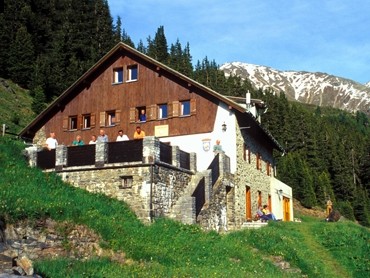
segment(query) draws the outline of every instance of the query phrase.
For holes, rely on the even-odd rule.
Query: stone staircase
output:
[[[208,173],[198,172],[193,176],[191,181],[185,189],[182,194],[182,195],[173,206],[170,213],[170,218],[178,220],[186,224],[196,224],[195,205],[195,198],[191,196],[195,189],[198,184],[202,178],[208,175]]]

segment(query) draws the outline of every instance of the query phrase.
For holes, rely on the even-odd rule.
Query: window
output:
[[[113,71],[114,74],[113,79],[113,83],[115,84],[119,83],[123,83],[123,69],[122,67],[120,68],[115,68]]]
[[[244,145],[243,159],[249,163],[251,162],[250,151],[249,147],[244,144],[243,147]]]
[[[109,126],[114,126],[116,122],[116,116],[115,111],[109,111],[108,113],[107,111],[106,118],[106,125]]]
[[[268,176],[271,176],[271,166],[270,162],[266,162],[266,171]]]
[[[262,195],[261,191],[257,191],[257,203],[258,207],[261,207],[262,205]]]
[[[158,119],[163,119],[168,118],[168,111],[167,104],[162,104],[158,105],[158,110],[159,114],[158,115]]]
[[[138,121],[142,122],[146,122],[147,120],[146,107],[144,106],[142,107],[137,107],[136,109],[137,113],[137,117]]]
[[[119,189],[130,188],[132,187],[133,181],[133,176],[122,176],[120,177],[121,179],[121,185],[119,185]]]
[[[256,164],[257,162],[256,166],[257,170],[262,170],[262,158],[260,154],[258,153],[257,152],[256,159]]]
[[[70,116],[69,119],[69,130],[77,130],[77,116]]]
[[[179,102],[181,103],[181,112],[180,116],[186,116],[190,115],[190,102],[188,99],[187,101],[183,101]]]
[[[111,111],[101,112],[100,113],[100,117],[99,121],[100,123],[100,127],[105,127],[114,126],[120,123],[120,116],[121,110],[109,110]],[[91,120],[93,126],[93,123],[95,126],[95,116],[94,118],[92,116]]]
[[[128,71],[128,80],[126,81],[134,81],[138,79],[138,66],[136,65],[132,65],[127,67]]]
[[[82,124],[83,129],[87,129],[91,128],[91,115],[89,114],[84,114],[86,115],[82,115],[82,116],[83,126]]]

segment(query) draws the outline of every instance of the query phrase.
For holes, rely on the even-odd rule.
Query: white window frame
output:
[[[131,66],[127,66],[127,70],[128,74],[127,79],[128,77],[127,82],[137,81],[138,79],[138,65],[129,65]],[[137,72],[136,73],[136,78],[133,78],[133,71]]]
[[[158,107],[158,119],[166,119],[168,118],[168,107],[167,103],[165,104],[159,104]],[[166,108],[166,113],[167,115],[165,116],[163,116],[163,109],[164,105]]]
[[[83,129],[90,129],[91,127],[91,114],[83,114],[82,117],[83,125]]]
[[[180,116],[190,116],[191,114],[190,108],[191,110],[190,104],[190,100],[185,100],[187,101],[180,101],[181,107],[181,111]],[[185,108],[187,105],[189,112],[190,113],[184,114],[184,112]]]
[[[69,130],[77,130],[78,128],[78,116],[76,115],[72,116],[69,117],[69,122],[68,124]]]
[[[113,84],[122,84],[124,81],[124,71],[123,67],[118,67],[120,68],[114,68],[113,71]]]
[[[116,124],[116,111],[107,111],[106,114],[106,122],[107,126],[115,126]]]

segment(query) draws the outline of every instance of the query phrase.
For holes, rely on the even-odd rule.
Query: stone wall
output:
[[[233,206],[235,218],[234,222],[235,224],[234,228],[238,229],[241,228],[246,219],[246,187],[249,186],[251,191],[251,198],[252,216],[257,211],[258,205],[257,203],[258,199],[258,193],[260,190],[262,197],[262,203],[266,205],[270,191],[270,176],[267,175],[267,170],[265,166],[267,160],[273,167],[274,163],[272,155],[267,152],[255,138],[249,136],[245,133],[242,134],[238,128],[236,128],[237,140],[237,170],[236,168],[234,183],[235,183],[234,194],[235,198]],[[250,163],[244,160],[244,141],[251,153],[250,158]],[[261,154],[263,159],[262,166],[263,166],[261,170],[257,170],[256,166],[257,164],[257,153]]]
[[[90,192],[101,193],[120,200],[125,201],[141,220],[146,223],[150,222],[152,217],[170,216],[171,209],[176,202],[180,197],[187,186],[190,182],[192,175],[191,173],[178,170],[161,165],[133,165],[129,166],[127,165],[120,167],[117,164],[115,168],[87,169],[76,170],[69,172],[58,172],[63,180],[70,183],[74,186],[84,189]]]

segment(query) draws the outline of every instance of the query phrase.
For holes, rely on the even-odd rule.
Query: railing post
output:
[[[226,155],[222,153],[220,153],[219,156],[219,173],[220,175],[224,175],[226,173],[230,173],[230,158]]]
[[[55,166],[55,171],[62,171],[64,166],[65,168],[67,165],[67,146],[63,145],[58,145],[56,148],[56,154],[55,152],[56,157]]]
[[[177,146],[172,146],[172,165],[176,167],[180,167],[180,148]]]
[[[36,146],[32,146],[25,149],[25,153],[28,158],[30,168],[31,167],[37,167],[37,148]]]
[[[197,157],[195,152],[191,152],[190,155],[190,170],[194,172],[197,172],[197,165],[196,160],[197,162]]]
[[[95,146],[95,167],[102,168],[100,167],[104,167],[104,165],[108,160],[108,143],[106,142],[97,142]]]
[[[160,142],[158,138],[154,136],[147,136],[143,138],[143,163],[155,163],[155,161],[160,161]]]

